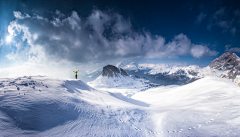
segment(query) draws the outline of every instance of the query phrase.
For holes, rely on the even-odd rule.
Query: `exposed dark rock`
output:
[[[237,75],[240,75],[240,58],[234,53],[225,53],[218,58],[211,62],[209,66],[211,68],[220,70],[224,71],[228,71],[228,75],[226,76],[222,76],[230,79],[235,79]]]
[[[101,74],[99,75],[110,77],[115,77],[128,76],[128,74],[122,69],[119,70],[116,66],[110,65],[106,65],[108,66],[103,67],[103,70]]]
[[[189,74],[195,76],[197,76],[199,72],[192,71],[188,71]]]
[[[126,76],[128,76],[127,72],[125,71],[121,68],[120,67],[121,75]]]

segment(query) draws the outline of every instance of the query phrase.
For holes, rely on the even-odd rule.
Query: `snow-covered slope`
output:
[[[146,78],[151,81],[160,84],[168,85],[172,85],[176,84],[179,85],[183,85],[191,82],[196,80],[200,78],[201,77],[196,76],[196,70],[200,69],[199,68],[198,66],[190,66],[186,67],[180,66],[171,66],[167,64],[143,64],[129,63],[131,64],[127,65],[124,67],[123,68],[128,74],[135,75]]]
[[[230,136],[240,136],[240,99],[240,87],[235,84],[227,79],[225,79],[214,77],[206,77],[191,83],[183,86],[171,87],[159,87],[143,92],[136,93],[132,98],[149,104],[152,110],[154,111],[152,117],[155,121],[155,131],[160,132],[162,136],[173,136],[177,137],[188,136],[200,136],[198,137],[215,136],[221,137]]]
[[[115,87],[122,88],[142,88],[146,86],[147,86],[147,84],[143,82],[147,82],[146,80],[142,79],[137,79],[129,76],[124,70],[120,68],[120,69],[115,66],[111,65],[106,65],[108,66],[103,67],[103,70],[99,76],[94,81],[86,83],[89,85],[96,88],[117,88]]]
[[[182,85],[190,83],[198,79],[208,76],[215,76],[223,78],[227,78],[236,83],[240,83],[240,59],[236,54],[232,53],[224,53],[223,55],[211,62],[209,66],[205,67],[200,67],[195,65],[185,66],[172,66],[168,64],[138,64],[133,62],[128,65],[124,66],[123,68],[128,74],[135,75],[149,79],[149,80],[159,84],[171,85],[174,84]]]
[[[222,55],[221,56],[210,63],[209,67],[212,69],[221,71],[225,73],[221,77],[227,78],[232,80],[232,81],[236,83],[240,83],[240,58],[234,53],[226,53]]]
[[[111,93],[104,91],[99,91],[90,87],[79,80],[64,80],[38,76],[36,77],[23,77],[12,79],[0,79],[0,136],[4,136],[51,137],[103,136],[116,136],[163,137],[172,136],[176,137],[195,136],[236,136],[240,135],[240,100],[240,87],[234,83],[226,79],[211,77],[206,77],[189,84],[182,86],[163,86],[136,93],[133,97],[128,98],[119,93]]]
[[[146,112],[142,108],[149,106],[145,103],[124,97],[120,94],[113,94],[111,93],[98,91],[88,86],[79,80],[63,80],[46,77],[36,76],[38,77],[23,77],[12,79],[0,79],[0,136],[7,136],[16,137],[26,136],[37,137],[35,136],[44,137],[69,137],[90,136],[88,137],[97,136],[147,136],[147,132],[145,129],[152,126],[151,122],[146,120]],[[140,125],[143,127],[141,131],[135,129],[134,124]]]
[[[79,79],[80,79],[84,82],[86,83],[92,81],[96,79],[102,71],[102,67],[101,69],[98,69],[92,72],[80,75],[79,74]]]

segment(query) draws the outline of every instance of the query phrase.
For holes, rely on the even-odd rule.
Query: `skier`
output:
[[[76,71],[72,71],[75,73],[75,77],[77,80],[77,74],[79,71],[80,70]]]

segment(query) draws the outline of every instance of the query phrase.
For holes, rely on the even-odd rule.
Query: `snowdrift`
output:
[[[155,130],[159,131],[166,136],[233,136],[239,136],[240,134],[240,90],[239,86],[229,80],[215,77],[206,77],[191,83],[183,86],[171,87],[161,87],[142,92],[135,94],[132,98],[149,104],[154,113],[152,118],[156,119],[155,126],[156,124]]]
[[[100,91],[88,86],[79,80],[65,80],[39,76],[33,77],[23,77],[12,79],[0,79],[0,136],[38,136],[42,137],[55,136],[73,137],[78,136],[145,136],[161,137],[170,136],[180,137],[189,136],[240,136],[240,89],[238,85],[228,80],[214,77],[206,77],[189,84],[182,86],[163,86],[136,93],[130,98],[123,95],[119,92],[114,92]]]
[[[0,136],[44,136],[42,137],[51,136],[63,136],[68,137],[81,136],[123,136],[145,136],[143,132],[138,132],[132,127],[133,123],[137,121],[140,125],[145,123],[144,117],[145,111],[140,109],[140,106],[146,104],[141,102],[121,96],[112,95],[107,92],[100,92],[90,87],[79,80],[64,80],[38,76],[34,77],[22,77],[14,79],[0,79]]]

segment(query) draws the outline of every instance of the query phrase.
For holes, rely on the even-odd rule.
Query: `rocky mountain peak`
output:
[[[224,71],[228,71],[228,78],[232,79],[236,78],[237,75],[240,75],[240,58],[234,53],[225,53],[222,55],[221,56],[210,63],[209,67],[213,69],[216,69]]]
[[[111,65],[106,65],[108,66],[103,67],[103,70],[101,74],[100,75],[108,77],[115,77],[128,76],[128,75],[124,70],[120,68],[120,69],[115,66]]]

